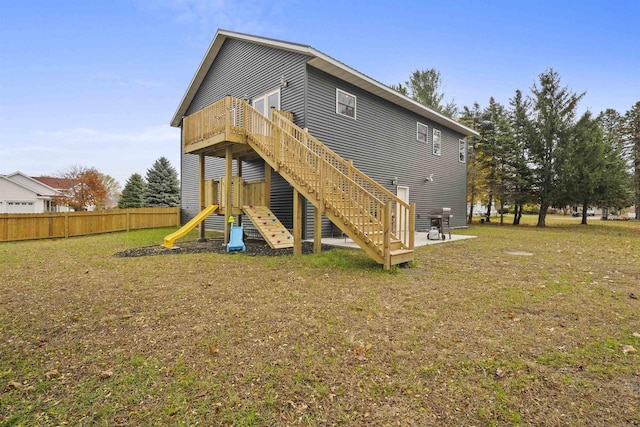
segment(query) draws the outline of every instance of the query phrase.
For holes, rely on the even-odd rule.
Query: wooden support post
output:
[[[318,208],[314,208],[314,253],[321,253],[322,251],[322,210]]]
[[[392,201],[387,201],[385,206],[384,225],[383,235],[384,235],[383,251],[384,261],[384,270],[391,270],[391,249],[390,242],[392,222]]]
[[[415,245],[415,218],[416,204],[414,203],[410,203],[409,222],[409,249],[414,249]]]
[[[238,200],[239,209],[242,209],[243,204],[244,204],[243,186],[244,185],[240,184],[236,187],[238,191],[236,199]],[[239,182],[242,178],[242,162],[239,157],[236,161],[237,173],[238,178]],[[240,226],[242,225],[242,215],[238,215],[237,220],[237,225]]]
[[[205,209],[205,158],[204,154],[199,154],[199,201],[200,207],[199,212]],[[199,241],[205,241],[205,219],[199,225]]]
[[[226,165],[225,172],[225,188],[223,189],[224,193],[221,197],[224,197],[226,202],[225,213],[224,238],[224,244],[226,245],[229,241],[229,236],[231,225],[229,222],[229,218],[232,214],[232,196],[231,192],[232,184],[232,162],[233,158],[231,146],[227,146],[225,154]]]
[[[265,203],[266,207],[270,209],[271,189],[271,179],[272,171],[271,167],[268,162],[265,161],[265,174],[264,172],[265,178]]]
[[[303,201],[303,197],[295,188],[293,191],[294,202],[293,200],[293,217],[294,222],[293,227],[294,227],[293,234],[294,244],[293,251],[294,255],[302,255],[302,219]]]

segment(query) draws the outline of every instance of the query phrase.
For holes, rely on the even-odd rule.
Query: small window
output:
[[[425,125],[419,122],[417,122],[417,140],[422,142],[427,143],[427,135],[428,129],[427,125]]]
[[[462,139],[460,139],[459,142],[459,162],[464,163],[466,163],[466,141]]]
[[[355,119],[356,117],[356,97],[350,94],[339,89],[336,89],[336,113]]]
[[[442,150],[441,143],[441,131],[436,129],[433,129],[433,154],[437,156],[441,156],[441,148]]]

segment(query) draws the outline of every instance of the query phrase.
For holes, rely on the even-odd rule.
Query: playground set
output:
[[[415,204],[405,202],[357,169],[351,161],[346,161],[303,129],[293,124],[293,114],[272,109],[268,118],[253,108],[247,101],[228,96],[182,119],[183,151],[199,155],[199,191],[200,213],[178,230],[164,238],[164,247],[172,247],[177,240],[199,225],[200,237],[204,239],[204,219],[213,214],[225,216],[224,240],[228,251],[244,250],[242,221],[247,217],[271,248],[293,248],[294,255],[302,253],[302,233],[304,198],[314,206],[314,252],[320,252],[322,233],[321,219],[323,215],[361,247],[368,255],[387,269],[394,265],[412,261],[414,256]],[[270,210],[271,172],[279,173],[293,188],[293,235]],[[242,161],[264,159],[264,180],[250,182],[242,178]],[[205,156],[225,158],[225,176],[217,180],[205,178]],[[233,176],[234,162],[237,175]]]

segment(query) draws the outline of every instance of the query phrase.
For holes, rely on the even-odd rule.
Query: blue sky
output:
[[[632,1],[399,1],[207,0],[34,0],[14,1],[0,0],[0,175],[19,170],[30,175],[54,174],[72,165],[92,166],[124,183],[135,172],[144,175],[157,157],[166,156],[177,169],[180,163],[179,132],[168,124],[217,29],[219,28],[307,44],[387,85],[405,81],[414,69],[436,68],[443,76],[445,96],[461,106],[479,102],[484,108],[491,96],[505,105],[517,88],[527,93],[539,74],[551,67],[558,71],[564,85],[577,92],[588,92],[581,103],[581,111],[589,109],[596,113],[611,107],[623,113],[640,99],[640,2]]]

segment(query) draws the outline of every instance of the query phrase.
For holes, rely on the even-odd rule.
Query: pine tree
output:
[[[147,207],[171,207],[178,206],[180,202],[180,189],[177,172],[171,165],[169,161],[165,157],[161,157],[152,164],[152,168],[147,170],[146,178],[147,186],[144,199]]]
[[[603,209],[603,219],[608,219],[609,207],[613,207],[617,210],[628,206],[633,203],[632,188],[631,184],[632,180],[627,166],[628,156],[625,145],[625,121],[623,116],[618,113],[615,109],[607,109],[598,116],[597,120],[600,128],[603,134],[603,141],[605,145],[605,161],[608,172],[603,176],[601,185],[606,189],[603,196],[599,201],[600,205]]]
[[[515,139],[509,124],[505,108],[492,97],[489,102],[489,106],[483,112],[480,126],[482,137],[482,141],[479,147],[480,153],[480,161],[487,172],[487,180],[489,197],[487,207],[487,220],[490,220],[490,208],[495,197],[500,203],[501,225],[504,220],[504,207],[510,198],[509,195],[513,186],[513,178],[514,174],[512,164],[513,148]]]
[[[469,204],[469,209],[467,223],[472,225],[474,204],[483,186],[484,171],[481,167],[480,159],[478,155],[478,148],[481,142],[481,137],[472,136],[468,136],[467,165],[467,200]],[[482,113],[479,105],[476,101],[472,107],[464,106],[462,110],[462,115],[460,122],[474,130],[479,131],[480,122]]]
[[[581,223],[587,225],[587,211],[598,199],[602,190],[601,184],[605,171],[604,163],[605,157],[605,149],[602,132],[596,121],[592,119],[591,114],[588,110],[573,127],[565,143],[557,152],[557,161],[563,166],[558,171],[558,182],[557,201],[563,205],[581,205],[583,214]]]
[[[145,203],[144,198],[146,189],[146,185],[141,175],[137,173],[133,173],[129,178],[126,183],[119,200],[118,201],[118,208],[122,209],[131,208],[137,208],[144,207]]]
[[[526,156],[526,147],[527,141],[531,134],[531,124],[529,120],[530,102],[528,99],[524,98],[520,90],[516,90],[514,98],[510,99],[510,103],[511,109],[509,113],[509,119],[514,138],[514,143],[512,157],[512,166],[514,169],[512,197],[514,205],[514,214],[513,225],[519,225],[522,217],[524,204],[532,201],[532,194],[531,173]]]
[[[585,93],[579,95],[565,87],[560,87],[560,77],[558,73],[551,69],[539,75],[539,85],[535,83],[531,90],[533,95],[532,104],[533,109],[532,126],[532,134],[528,141],[527,150],[531,164],[534,182],[540,207],[537,226],[544,227],[546,218],[547,209],[558,200],[558,192],[561,188],[558,181],[562,166],[559,160],[563,146],[566,142],[575,120],[575,116],[578,103]]]
[[[640,100],[625,114],[625,135],[626,143],[625,147],[627,151],[632,168],[633,178],[633,187],[636,219],[640,219]]]
[[[442,84],[442,78],[440,72],[433,68],[426,70],[415,70],[410,77],[408,81],[405,82],[406,86],[398,85],[392,85],[391,88],[405,95],[409,95],[414,100],[426,106],[447,116],[454,118],[458,115],[457,106],[453,100],[443,105],[444,93],[440,92]]]

